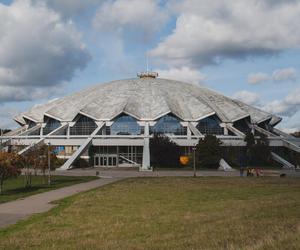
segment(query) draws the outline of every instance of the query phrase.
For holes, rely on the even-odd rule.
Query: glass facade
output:
[[[181,125],[180,120],[176,117],[172,115],[168,115],[164,116],[157,121],[155,125],[150,127],[150,134],[156,133],[159,134],[164,134],[183,135],[187,135],[187,128]]]
[[[123,167],[128,167],[137,166],[142,164],[143,148],[142,146],[91,146],[93,147],[90,154],[90,157],[94,158],[94,166],[111,167],[116,167],[114,166]]]
[[[130,116],[126,115],[122,115],[115,119],[114,123],[110,126],[110,129],[106,129],[106,134],[115,135],[139,135],[143,133],[143,130],[141,126],[137,123],[136,119]]]
[[[43,129],[43,135],[46,135],[50,133],[62,125],[61,124],[59,121],[52,118],[47,118],[46,121],[46,125]]]
[[[246,134],[251,132],[251,129],[248,125],[246,121],[246,119],[242,119],[242,120],[237,121],[234,123],[234,127],[243,133]],[[248,121],[250,124],[250,119]]]
[[[31,136],[40,135],[40,129],[35,129],[35,130],[29,133],[28,135],[33,135]]]
[[[70,135],[88,135],[92,134],[97,127],[97,126],[93,119],[90,118],[85,116],[80,116],[73,127],[70,127]]]
[[[216,116],[212,116],[203,119],[199,121],[198,125],[196,127],[202,134],[219,135],[223,135],[224,133],[224,128],[220,127],[220,123],[221,123],[220,119]]]
[[[28,129],[30,129],[34,127],[35,125],[36,127],[36,123],[28,119],[24,118],[25,121],[28,126]]]

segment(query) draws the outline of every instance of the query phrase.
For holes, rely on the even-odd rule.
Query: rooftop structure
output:
[[[266,135],[270,140],[270,146],[285,146],[300,152],[300,144],[293,138],[274,128],[281,120],[280,117],[228,97],[207,88],[187,83],[171,80],[157,78],[157,73],[146,71],[138,74],[138,78],[115,81],[96,85],[84,90],[62,98],[56,99],[45,104],[35,106],[14,118],[20,124],[20,128],[2,137],[7,147],[19,148],[19,153],[23,154],[31,147],[36,144],[48,142],[57,147],[60,156],[68,159],[61,169],[69,169],[78,157],[90,157],[87,153],[88,148],[93,147],[95,151],[93,161],[95,166],[138,166],[144,170],[150,169],[149,139],[156,133],[162,133],[168,136],[187,152],[206,134],[214,134],[222,140],[224,146],[245,146],[244,137],[247,132]]]

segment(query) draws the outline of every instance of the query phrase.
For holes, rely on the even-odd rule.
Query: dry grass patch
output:
[[[141,178],[129,179],[65,199],[60,202],[60,206],[45,214],[36,216],[28,221],[0,232],[0,248],[7,249],[299,249],[300,243],[300,179],[292,178],[281,179],[277,178],[250,179],[210,177],[212,178]]]

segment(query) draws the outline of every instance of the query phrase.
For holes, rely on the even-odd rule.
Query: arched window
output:
[[[73,127],[70,127],[70,135],[88,135],[92,134],[97,127],[97,125],[94,120],[88,117],[80,115],[75,124]]]
[[[162,117],[158,120],[154,126],[150,127],[150,132],[151,134],[155,133],[162,134],[184,135],[188,134],[187,133],[187,128],[181,125],[180,120],[176,117],[170,114],[167,115]]]
[[[220,127],[220,123],[221,123],[220,119],[216,116],[212,116],[203,119],[199,121],[198,125],[196,127],[202,134],[219,135],[223,135],[224,133],[224,128]]]
[[[46,135],[50,133],[62,125],[61,124],[59,121],[49,117],[48,117],[44,120],[46,120],[46,125],[43,129],[43,135]]]
[[[110,134],[113,135],[139,135],[143,133],[142,127],[137,123],[136,119],[128,115],[122,115],[115,119],[115,120],[113,124],[111,125],[110,130]]]

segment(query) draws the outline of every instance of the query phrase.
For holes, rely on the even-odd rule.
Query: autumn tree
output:
[[[0,152],[0,194],[2,194],[3,188],[3,184],[5,180],[11,177],[16,177],[21,174],[21,159],[17,154],[4,152]]]
[[[55,161],[57,160],[56,156],[53,152],[54,148],[44,144],[45,145],[38,145],[32,148],[28,151],[24,157],[26,158],[25,163],[26,164],[24,164],[26,168],[25,173],[28,173],[30,179],[31,170],[29,169],[33,169],[36,174],[39,169],[41,171],[43,175],[43,180],[45,184],[47,182],[46,177],[46,172],[48,169],[48,150],[50,153],[50,162],[51,166],[53,166]]]

